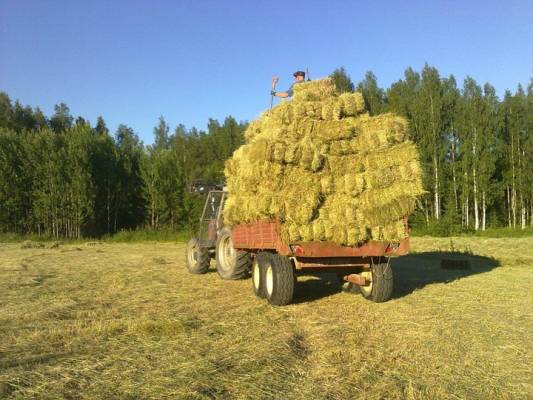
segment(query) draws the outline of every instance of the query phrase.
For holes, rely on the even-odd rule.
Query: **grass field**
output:
[[[0,398],[77,399],[355,399],[533,399],[533,237],[513,238],[438,238],[421,237],[412,239],[413,254],[394,261],[395,285],[394,299],[384,304],[373,304],[359,296],[340,292],[336,276],[305,277],[298,281],[295,304],[276,309],[253,296],[250,281],[221,281],[215,271],[202,276],[189,275],[184,267],[184,244],[130,243],[47,244],[42,248],[12,243],[0,244]],[[441,270],[440,261],[443,257],[470,259],[470,270]]]

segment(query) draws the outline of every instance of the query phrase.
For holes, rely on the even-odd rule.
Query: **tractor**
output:
[[[216,268],[219,276],[223,279],[242,279],[251,276],[253,289],[256,296],[266,299],[270,304],[280,306],[288,304],[292,301],[298,275],[326,272],[336,272],[345,290],[359,293],[369,300],[376,302],[385,302],[392,296],[393,280],[390,258],[407,254],[409,249],[409,237],[398,242],[368,241],[358,246],[350,247],[328,242],[311,242],[285,243],[281,237],[281,223],[277,220],[263,220],[231,226],[225,226],[223,219],[224,204],[228,194],[224,188],[209,191],[204,206],[197,235],[188,242],[186,252],[188,271],[194,274],[203,274],[207,272],[212,258],[216,259]],[[407,234],[407,220],[405,220],[405,228]]]

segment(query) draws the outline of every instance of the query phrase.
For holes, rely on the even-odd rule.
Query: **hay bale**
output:
[[[302,102],[313,101],[322,101],[332,97],[336,95],[336,90],[335,86],[333,82],[330,78],[323,79],[314,81],[304,82],[294,86],[294,95],[293,100],[298,104]]]
[[[357,92],[358,93],[344,93],[339,96],[339,98],[342,103],[343,116],[356,116],[361,113],[365,112],[365,104],[364,99],[361,93]]]
[[[230,225],[266,218],[277,219],[281,222],[281,233],[283,242],[314,241],[330,241],[343,245],[356,245],[369,239],[398,241],[406,236],[403,218],[413,210],[417,196],[423,193],[417,148],[408,138],[408,128],[406,120],[390,113],[372,117],[365,112],[363,96],[359,93],[337,94],[330,78],[296,85],[293,100],[280,104],[251,123],[245,133],[246,143],[234,152],[233,157],[226,162],[225,171],[229,195],[225,206],[224,219]]]

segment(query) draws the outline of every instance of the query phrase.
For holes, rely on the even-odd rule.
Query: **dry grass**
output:
[[[299,280],[295,304],[276,309],[253,297],[250,281],[221,281],[215,272],[200,277],[187,274],[183,263],[183,244],[129,244],[61,245],[50,248],[21,248],[20,244],[0,244],[0,398],[171,399],[392,399],[522,399],[533,397],[532,366],[533,238],[496,239],[484,238],[439,239],[415,237],[412,249],[418,253],[394,261],[397,282],[393,301],[377,305],[357,296],[340,292],[337,280],[331,275]],[[469,258],[471,270],[443,270],[439,267],[442,257]]]

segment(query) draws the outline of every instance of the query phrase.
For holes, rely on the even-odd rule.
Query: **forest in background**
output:
[[[190,192],[191,183],[199,181],[222,183],[224,162],[242,143],[247,123],[229,116],[222,122],[210,118],[206,131],[179,125],[172,130],[162,116],[154,128],[154,143],[146,146],[128,125],[120,125],[113,134],[109,131],[103,118],[99,117],[94,125],[82,117],[74,117],[66,104],[55,105],[54,114],[48,117],[39,109],[13,102],[7,94],[0,92],[0,231],[60,238],[100,237],[124,230],[145,229],[180,231],[195,228],[203,203],[204,196]],[[526,228],[533,225],[533,106],[533,78],[525,89],[519,84],[515,92],[506,91],[502,99],[498,98],[494,87],[488,83],[481,85],[468,76],[460,86],[453,76],[442,77],[436,68],[426,65],[420,72],[407,68],[403,78],[386,88],[379,87],[376,76],[370,71],[355,85],[343,67],[331,73],[339,92],[358,90],[362,92],[370,115],[391,112],[401,114],[409,120],[411,136],[419,148],[426,192],[409,221],[415,228],[429,233],[446,234],[484,230],[490,227]]]

